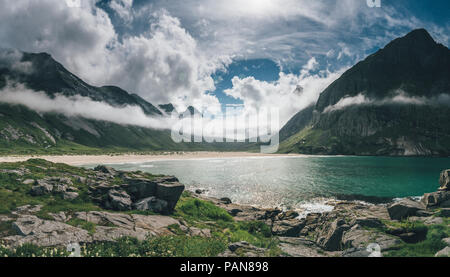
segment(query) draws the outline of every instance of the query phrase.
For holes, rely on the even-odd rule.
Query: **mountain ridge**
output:
[[[305,109],[296,114],[280,131],[281,142],[280,153],[332,154],[355,155],[418,156],[450,156],[450,135],[446,127],[450,119],[449,103],[438,101],[440,96],[450,96],[450,50],[441,44],[437,43],[425,29],[417,29],[400,38],[395,39],[348,70],[323,91],[313,109]],[[328,109],[344,102],[348,99],[348,104],[337,109]]]

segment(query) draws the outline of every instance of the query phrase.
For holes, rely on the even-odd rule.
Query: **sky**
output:
[[[300,110],[314,103],[325,88],[355,63],[383,47],[391,40],[417,28],[426,28],[436,41],[448,46],[450,38],[450,1],[441,0],[427,1],[411,0],[381,1],[381,7],[369,7],[366,0],[186,0],[182,1],[164,0],[0,0],[0,47],[30,52],[47,52],[72,72],[94,86],[116,85],[132,93],[138,94],[153,104],[173,103],[180,111],[191,105],[215,115],[229,106],[238,106],[243,112],[262,107],[276,107],[280,109],[281,126]]]

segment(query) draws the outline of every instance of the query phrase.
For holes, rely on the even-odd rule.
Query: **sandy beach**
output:
[[[266,157],[289,156],[303,156],[305,155],[293,154],[267,154],[243,152],[166,152],[166,153],[151,155],[127,154],[119,155],[121,154],[113,155],[73,155],[51,156],[41,155],[31,156],[0,156],[0,162],[14,162],[25,161],[29,159],[36,158],[44,159],[56,163],[63,163],[71,165],[102,164],[140,163],[163,160],[183,160],[194,159],[217,158],[255,157]]]

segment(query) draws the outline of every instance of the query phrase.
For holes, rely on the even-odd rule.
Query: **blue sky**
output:
[[[48,52],[71,71],[90,83],[96,85],[117,85],[132,93],[136,93],[155,104],[174,103],[180,110],[191,104],[200,109],[205,107],[213,113],[222,110],[227,104],[240,104],[245,108],[275,106],[283,110],[280,121],[285,122],[298,111],[315,102],[322,90],[350,67],[385,45],[390,41],[417,28],[426,28],[439,43],[449,46],[450,28],[449,15],[450,1],[439,0],[429,1],[409,0],[381,1],[381,8],[370,8],[364,0],[186,0],[182,1],[170,0],[39,0],[20,0],[14,1],[0,0],[0,47],[9,47],[31,52]],[[67,1],[80,2],[80,6],[67,5]],[[302,93],[295,92],[298,87],[302,88]]]

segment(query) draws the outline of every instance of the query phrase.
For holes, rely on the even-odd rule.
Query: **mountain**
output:
[[[307,108],[296,115],[279,131],[283,140],[280,146],[280,151],[319,154],[386,155],[435,155],[446,156],[450,155],[450,133],[447,128],[450,117],[450,50],[441,44],[436,43],[426,30],[418,29],[389,43],[386,47],[369,56],[351,68],[322,92],[313,109]]]
[[[37,112],[21,105],[13,105],[0,102],[0,154],[36,154],[49,153],[53,154],[74,153],[95,153],[129,151],[151,151],[233,149],[243,145],[233,144],[225,145],[211,144],[175,143],[171,138],[171,130],[159,130],[131,125],[122,125],[100,120],[87,119],[80,116],[67,116],[57,113],[45,113]],[[15,50],[0,50],[0,91],[10,83],[19,83],[35,91],[42,91],[52,98],[59,94],[67,96],[81,96],[117,107],[122,107],[126,105],[141,107],[146,115],[163,119],[169,109],[174,109],[172,104],[156,107],[136,94],[130,94],[121,88],[112,86],[95,87],[88,84],[70,72],[48,54],[44,53],[20,53]],[[20,58],[12,62],[11,57]]]
[[[177,113],[177,112],[174,106],[170,103],[168,104],[162,104],[158,105],[159,109],[164,113],[169,115],[170,114],[173,112]]]

